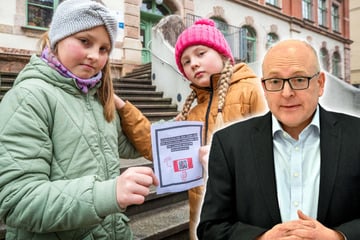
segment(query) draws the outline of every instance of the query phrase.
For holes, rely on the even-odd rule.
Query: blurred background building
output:
[[[350,0],[350,37],[353,42],[351,46],[351,78],[350,76],[351,81],[349,82],[355,86],[360,87],[360,33],[359,29],[360,17],[360,1],[356,0]]]
[[[209,1],[191,0],[121,0],[101,0],[105,4],[117,14],[119,22],[119,34],[117,39],[116,48],[112,55],[113,63],[119,67],[120,75],[130,71],[134,66],[151,61],[151,29],[164,16],[172,14],[179,15],[188,26],[198,17],[206,17],[214,19],[227,38],[232,46],[233,53],[238,61],[254,62],[260,61],[267,48],[273,43],[279,40],[289,38],[301,38],[311,42],[321,55],[323,68],[335,76],[347,82],[351,82],[350,67],[351,48],[349,12],[349,0],[213,0]],[[24,59],[28,55],[37,51],[37,39],[47,28],[50,23],[53,12],[62,0],[18,0],[14,1],[0,1],[0,71],[17,71],[21,64],[11,67],[5,63]],[[353,0],[355,14],[358,1]]]

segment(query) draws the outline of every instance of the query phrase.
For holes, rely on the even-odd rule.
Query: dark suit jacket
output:
[[[281,222],[280,212],[278,202],[274,166],[272,130],[272,123],[271,112],[263,116],[236,123],[216,132],[213,137],[209,160],[209,176],[199,225],[197,230],[199,239],[237,239],[241,240],[254,239],[259,235]],[[338,230],[345,234],[348,240],[360,240],[360,119],[346,115],[327,111],[320,107],[320,137],[321,161],[319,198],[317,220],[327,227]],[[313,193],[308,193],[309,197]]]

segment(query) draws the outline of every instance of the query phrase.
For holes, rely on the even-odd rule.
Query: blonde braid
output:
[[[215,129],[217,129],[223,126],[224,124],[222,113],[222,110],[225,103],[225,98],[228,90],[231,77],[233,73],[233,67],[230,61],[230,59],[228,59],[225,63],[225,65],[221,73],[220,79],[219,82],[218,103],[218,111],[215,123]]]
[[[183,106],[183,108],[179,117],[179,120],[182,121],[187,120],[188,114],[189,111],[195,98],[196,98],[196,93],[193,89],[192,91],[187,98]]]

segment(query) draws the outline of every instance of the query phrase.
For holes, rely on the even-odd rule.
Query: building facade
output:
[[[351,79],[351,84],[356,85],[354,86],[360,87],[360,32],[358,28],[358,24],[360,21],[360,1],[356,0],[350,0],[350,36],[353,41],[352,45],[351,46]]]
[[[351,44],[349,26],[349,0],[209,0],[205,1],[197,0],[101,0],[105,4],[117,14],[119,22],[119,33],[114,50],[111,57],[113,65],[117,67],[120,75],[130,71],[134,66],[151,61],[151,29],[165,15],[176,14],[181,16],[188,26],[197,18],[205,17],[214,19],[217,25],[226,36],[232,48],[233,53],[237,61],[256,62],[261,60],[268,47],[276,41],[289,38],[299,38],[309,41],[320,54],[323,69],[347,82],[351,80],[350,57],[350,48]],[[52,14],[61,0],[16,0],[12,1],[1,1],[0,6],[0,72],[16,72],[20,70],[30,54],[38,53],[38,39],[46,30],[50,23]]]

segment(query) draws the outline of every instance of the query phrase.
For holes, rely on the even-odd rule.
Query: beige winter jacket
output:
[[[234,66],[233,74],[231,79],[229,88],[225,99],[225,103],[222,112],[225,125],[229,123],[262,113],[265,111],[265,100],[261,86],[260,78],[259,80],[253,71],[244,63],[241,63]],[[219,75],[214,75],[211,80],[211,87],[205,89],[194,86],[190,86],[196,91],[198,104],[191,109],[188,116],[188,120],[204,121],[203,141],[205,145],[210,144],[212,134],[215,130],[215,123],[218,111],[218,85]],[[190,239],[196,239],[196,227],[199,220],[199,216],[201,208],[201,204],[204,193],[204,187],[200,186],[189,190],[190,218]]]

